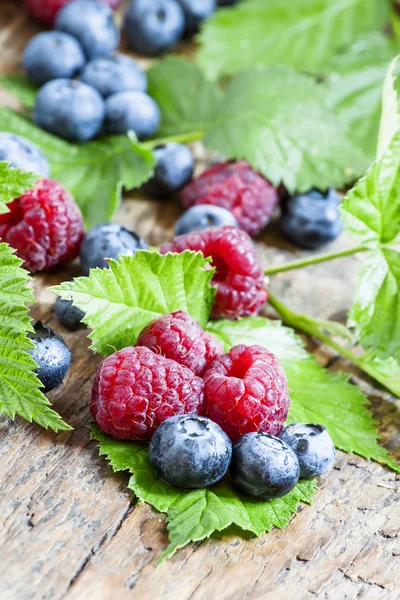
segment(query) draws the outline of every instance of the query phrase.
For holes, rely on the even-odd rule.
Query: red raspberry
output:
[[[94,380],[90,405],[90,411],[95,421],[104,432],[118,439],[150,439],[157,427],[167,418],[179,414],[204,412],[204,382],[188,368],[162,356],[156,354],[146,347],[128,347],[108,357],[100,364]]]
[[[84,233],[84,227],[81,213],[72,196],[60,185],[55,181],[48,179],[40,179],[34,187],[8,205],[9,212],[0,215],[0,240],[6,242],[16,249],[16,253],[24,262],[24,267],[31,271],[40,271],[53,266],[61,262],[72,260],[77,256]]]
[[[154,321],[141,332],[137,342],[137,346],[144,346],[191,369],[196,375],[201,376],[210,362],[219,356],[223,351],[222,344],[211,335],[203,331],[199,324],[188,314],[183,311],[176,311],[170,314],[166,314]]]
[[[290,402],[288,394],[286,375],[280,362],[276,356],[261,346],[253,346],[237,345],[231,349],[229,353],[223,355],[214,361],[207,370],[204,376],[206,403],[206,409],[208,416],[222,427],[234,442],[241,436],[249,432],[260,431],[276,436],[281,430],[286,419]]]
[[[187,185],[181,192],[181,199],[185,208],[201,204],[209,204],[219,206],[231,211],[235,217],[240,227],[250,235],[257,235],[269,222],[274,210],[278,203],[278,195],[273,185],[265,179],[245,161],[241,160],[237,162],[220,163],[211,167]]]
[[[187,249],[202,252],[205,257],[211,257],[213,266],[217,268],[212,283],[218,288],[212,313],[213,318],[221,316],[233,319],[258,313],[260,308],[266,301],[268,297],[267,292],[264,287],[264,277],[262,268],[251,239],[245,232],[231,226],[209,228],[198,232],[194,232],[176,237],[172,242],[163,245],[159,251],[163,254],[170,252],[180,253]]]
[[[52,25],[59,10],[65,5],[74,0],[24,0],[24,6],[28,13],[45,24]],[[98,0],[105,2],[114,10],[120,4],[120,0]]]

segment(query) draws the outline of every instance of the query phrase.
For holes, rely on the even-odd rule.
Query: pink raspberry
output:
[[[58,182],[48,179],[40,179],[34,187],[8,205],[9,212],[0,215],[0,239],[15,248],[19,257],[24,260],[24,267],[31,271],[40,271],[54,266],[62,262],[73,260],[77,256],[84,233],[84,225],[80,210],[73,197]]]
[[[63,6],[73,1],[74,0],[24,0],[24,6],[28,13],[40,21],[48,25],[52,25],[54,22],[57,14]],[[112,9],[116,9],[121,0],[99,0],[108,4]]]
[[[189,369],[144,347],[128,347],[108,357],[100,364],[94,380],[90,405],[90,410],[94,420],[104,432],[118,439],[150,439],[157,427],[168,417],[188,413],[204,414],[204,382]]]
[[[231,226],[209,228],[202,231],[189,233],[175,238],[172,242],[164,244],[159,251],[163,254],[170,252],[180,253],[187,249],[203,252],[204,256],[212,258],[212,263],[216,270],[212,283],[218,288],[212,313],[213,317],[224,317],[233,319],[243,316],[258,314],[260,308],[266,301],[268,297],[264,284],[264,278],[262,266],[256,254],[254,245],[250,237],[243,231]]]
[[[272,184],[264,178],[245,161],[241,160],[237,162],[230,162],[217,164],[208,169],[197,178],[190,182],[181,192],[181,199],[185,209],[200,204],[209,204],[222,207],[232,212],[241,228],[252,236],[260,232],[269,222],[278,202],[278,193]]]
[[[237,440],[240,436],[250,432],[261,431],[275,436],[280,432],[287,417],[290,402],[288,392],[286,375],[280,362],[276,356],[261,346],[253,346],[237,345],[231,349],[229,353],[221,356],[212,363],[204,375],[206,404],[206,411],[208,416],[223,428],[233,441]]]
[[[223,352],[222,344],[211,335],[203,331],[199,324],[188,314],[183,311],[176,311],[165,315],[154,321],[141,332],[137,342],[137,346],[144,346],[191,369],[196,375],[201,376],[209,364]]]

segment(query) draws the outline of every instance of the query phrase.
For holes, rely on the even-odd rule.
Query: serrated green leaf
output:
[[[386,248],[373,250],[364,260],[358,278],[357,287],[352,307],[349,316],[349,324],[355,328],[361,344],[366,349],[373,348],[381,359],[391,358],[400,359],[400,252]]]
[[[346,129],[327,104],[324,90],[313,79],[284,67],[265,69],[252,69],[234,78],[220,100],[216,101],[217,95],[203,78],[199,70],[184,59],[173,58],[161,63],[150,72],[151,92],[156,95],[162,113],[161,134],[180,134],[200,127],[205,133],[203,141],[207,149],[217,152],[231,159],[245,159],[275,184],[283,182],[290,191],[307,190],[313,187],[324,189],[330,186],[341,186],[365,171],[366,157],[353,143]],[[212,97],[198,119],[197,106],[198,96]],[[186,94],[185,89],[198,89],[199,85],[202,91],[191,96]],[[181,71],[185,73],[185,86],[181,89],[179,81]]]
[[[217,11],[203,26],[199,39],[201,45],[198,55],[199,64],[210,78],[216,78],[222,75],[229,75],[256,65],[268,66],[278,64],[284,64],[304,71],[317,72],[323,70],[332,55],[339,49],[349,45],[362,35],[371,31],[378,31],[382,29],[389,15],[389,2],[385,0],[291,0],[290,4],[283,4],[281,0],[248,0],[231,9]]]
[[[384,83],[382,95],[382,109],[380,121],[377,154],[378,161],[387,150],[394,135],[400,126],[399,105],[400,79],[399,80],[400,66],[399,56],[396,56],[392,61],[387,72]]]
[[[35,105],[38,88],[25,76],[20,74],[13,74],[9,75],[0,75],[0,85],[9,92],[15,96],[26,109],[33,109]]]
[[[34,421],[44,427],[49,427],[56,431],[71,429],[54,410],[50,409],[50,403],[40,390],[41,385],[35,373],[37,366],[28,351],[35,346],[28,338],[26,334],[32,330],[26,304],[35,300],[26,285],[30,278],[28,273],[21,267],[22,261],[13,254],[14,250],[4,243],[0,243],[0,412],[13,419],[16,414],[29,421]]]
[[[132,474],[128,486],[141,501],[146,501],[160,511],[167,513],[167,521],[170,544],[167,550],[162,554],[161,558],[170,556],[178,549],[191,542],[203,540],[216,531],[221,531],[234,524],[244,530],[259,536],[275,527],[282,529],[286,527],[301,502],[311,503],[316,487],[316,480],[302,481],[286,496],[272,501],[264,501],[250,498],[238,492],[228,476],[210,488],[186,491],[175,488],[163,482],[153,470],[150,464],[147,444],[138,442],[117,441],[102,433],[97,426],[91,426],[91,438],[99,441],[99,454],[104,455],[115,471],[127,470]]]
[[[154,171],[155,162],[151,150],[142,147],[127,136],[111,136],[95,141],[79,145],[70,144],[40,129],[24,117],[3,107],[0,111],[0,130],[26,137],[39,146],[49,160],[51,168],[51,176],[72,193],[81,209],[87,226],[110,221],[119,204],[122,188],[131,189],[138,187],[150,178]]]
[[[284,327],[278,321],[270,321],[262,317],[248,317],[235,322],[222,320],[209,323],[207,330],[223,341],[226,350],[237,344],[257,344],[265,347],[278,356],[284,367],[288,380],[291,402],[289,421],[322,423],[326,426],[337,448],[383,463],[396,470],[400,468],[388,455],[387,451],[377,443],[377,434],[374,421],[367,407],[368,400],[358,387],[348,383],[348,376],[341,373],[329,373],[315,361],[314,357],[304,349],[302,340],[291,329]]]
[[[114,351],[134,344],[141,330],[153,320],[166,313],[181,309],[189,313],[203,326],[207,323],[216,291],[210,284],[215,270],[209,267],[210,260],[204,258],[200,252],[186,251],[180,254],[167,254],[163,256],[156,252],[138,251],[134,257],[120,256],[119,261],[110,260],[110,269],[93,269],[88,277],[82,277],[52,288],[62,298],[71,299],[85,314],[84,322],[93,330],[89,336],[93,341],[92,347],[94,351],[107,355]]]
[[[366,156],[366,169],[375,159],[381,113],[383,83],[390,62],[399,50],[399,44],[381,33],[374,33],[365,38],[358,40],[349,48],[344,49],[332,58],[327,67],[329,75],[323,85],[327,95],[327,100],[351,132],[352,137],[363,150]]]
[[[33,187],[38,178],[38,176],[32,173],[28,173],[18,168],[10,167],[7,162],[0,161],[0,215],[8,211],[7,204]]]
[[[377,356],[375,352],[367,351],[364,356],[360,358],[359,366],[367,372],[372,377],[379,381],[383,382],[386,388],[390,390],[394,394],[400,397],[400,361],[390,357],[387,359],[383,360]]]
[[[397,132],[381,159],[374,163],[367,172],[356,184],[345,197],[341,206],[341,213],[347,230],[365,245],[373,245],[389,243],[396,239],[400,231],[400,132]]]
[[[158,134],[162,136],[168,136],[187,132],[202,131],[206,129],[213,118],[221,94],[215,84],[206,80],[204,74],[191,62],[177,56],[169,56],[160,63],[155,65],[148,70],[148,93],[155,99],[161,110],[161,124]]]

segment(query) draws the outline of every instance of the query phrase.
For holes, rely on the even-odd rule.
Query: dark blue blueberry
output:
[[[138,91],[145,92],[147,89],[147,77],[134,60],[127,56],[121,54],[117,54],[113,56],[102,57],[94,59],[88,63],[81,74],[81,80],[85,83],[97,89],[102,96],[106,98],[113,94],[124,91]]]
[[[212,227],[218,227],[227,225],[239,227],[236,219],[232,213],[226,209],[218,206],[210,205],[195,205],[187,210],[178,220],[175,226],[175,235],[180,235],[195,231],[200,231]]]
[[[186,146],[178,143],[169,142],[167,144],[156,146],[153,151],[153,155],[156,160],[156,166],[154,176],[144,186],[145,191],[156,196],[167,196],[180,189],[187,183],[192,176],[194,164],[192,153]]]
[[[33,37],[25,48],[23,56],[23,66],[29,78],[38,85],[41,86],[51,80],[59,78],[72,78],[82,69],[86,62],[86,58],[82,48],[77,40],[67,33],[57,31],[41,32]]]
[[[313,477],[322,475],[332,468],[336,457],[336,452],[331,438],[324,425],[298,423],[290,425],[283,429],[279,436],[286,444],[290,446],[297,456],[300,467],[300,477],[309,479]]]
[[[48,177],[50,173],[49,164],[46,158],[40,149],[30,141],[20,136],[4,132],[0,134],[0,161],[7,161],[11,167],[23,169],[23,171],[35,173],[44,177]]]
[[[119,255],[124,255],[133,256],[137,250],[145,250],[149,248],[144,240],[131,230],[116,223],[106,223],[95,226],[87,232],[81,245],[80,252],[80,260],[83,273],[87,275],[92,268],[108,268],[108,262],[104,259],[111,258],[117,260]]]
[[[226,433],[214,422],[207,418],[193,414],[172,417],[163,422],[154,433],[150,442],[149,451],[150,462],[161,479],[173,486],[186,489],[195,489],[207,487],[219,481],[228,470],[232,453],[232,445]]]
[[[65,5],[59,12],[56,18],[55,25],[55,29],[68,33],[77,39],[80,43],[88,59],[112,54],[118,46],[120,39],[120,33],[114,22],[112,9],[105,3],[88,0],[76,0]]]
[[[185,16],[185,29],[188,34],[198,31],[200,23],[211,16],[216,11],[216,0],[177,0],[182,8]]]
[[[44,392],[48,392],[59,386],[62,382],[69,368],[70,364],[71,354],[61,335],[40,321],[33,323],[34,332],[28,334],[28,336],[34,344],[35,348],[29,351],[38,366],[37,375],[44,388]]]
[[[130,45],[135,51],[148,56],[154,56],[165,52],[177,44],[178,41],[182,38],[185,26],[185,19],[182,9],[176,0],[133,0],[125,16],[125,23],[124,27],[127,39]]]
[[[106,99],[106,127],[108,132],[114,134],[124,134],[132,130],[139,139],[144,139],[154,134],[158,127],[160,122],[160,111],[158,106],[152,98],[143,92],[128,91],[115,94]]]
[[[86,327],[82,320],[85,315],[80,309],[73,305],[72,301],[63,299],[60,297],[58,297],[56,303],[55,311],[58,318],[62,325],[68,329],[73,331],[84,328]]]
[[[316,190],[312,190],[305,194],[298,194],[290,198],[284,203],[282,208],[281,227],[283,232],[287,239],[302,248],[313,250],[336,239],[341,232],[343,227],[338,206],[340,202],[340,198],[335,190],[330,188],[326,194]]]
[[[45,84],[39,91],[37,95],[34,113],[34,120],[37,125],[53,134],[70,141],[87,141],[96,136],[101,130],[105,114],[105,104],[103,99],[95,89],[79,81],[64,79],[56,79]]]
[[[251,496],[271,499],[280,497],[291,491],[296,485],[299,479],[300,471],[298,460],[292,449],[279,438],[260,432],[244,434],[234,445],[231,466],[231,474],[235,483],[241,491]]]

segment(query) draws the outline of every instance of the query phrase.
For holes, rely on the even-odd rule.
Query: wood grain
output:
[[[0,500],[0,596],[2,600],[58,599],[81,600],[117,598],[199,600],[214,598],[222,600],[297,598],[388,600],[400,598],[398,576],[400,565],[400,479],[380,466],[357,457],[340,453],[334,472],[322,480],[313,507],[303,507],[286,531],[274,531],[258,539],[243,539],[233,529],[200,544],[193,544],[178,552],[171,560],[156,568],[158,556],[167,543],[164,518],[146,505],[136,506],[126,488],[127,478],[123,475],[114,475],[88,439],[88,403],[92,377],[100,360],[90,353],[85,331],[70,333],[64,330],[54,316],[54,297],[47,287],[79,273],[76,265],[35,277],[33,288],[39,303],[32,308],[32,315],[61,330],[72,351],[72,367],[63,386],[50,395],[55,409],[74,427],[74,431],[57,435],[19,420],[0,419],[0,451],[1,477]],[[343,318],[351,302],[354,279],[360,256],[331,263],[328,269],[322,265],[276,276],[271,283],[271,289],[294,309],[326,318]],[[351,372],[354,381],[362,385],[371,400],[373,412],[381,422],[380,431],[385,443],[395,456],[400,457],[399,414],[400,403],[331,352],[309,341],[321,364]],[[135,196],[125,199],[116,219],[131,226],[154,245],[169,239],[180,209],[178,201],[159,202]],[[24,17],[16,1],[3,0],[0,5],[0,59],[5,73],[17,68],[24,43],[38,29]],[[275,224],[257,241],[264,266],[302,255],[283,242]],[[342,249],[350,243],[344,235],[332,246],[332,250]],[[198,169],[202,169],[204,156],[197,145]]]

